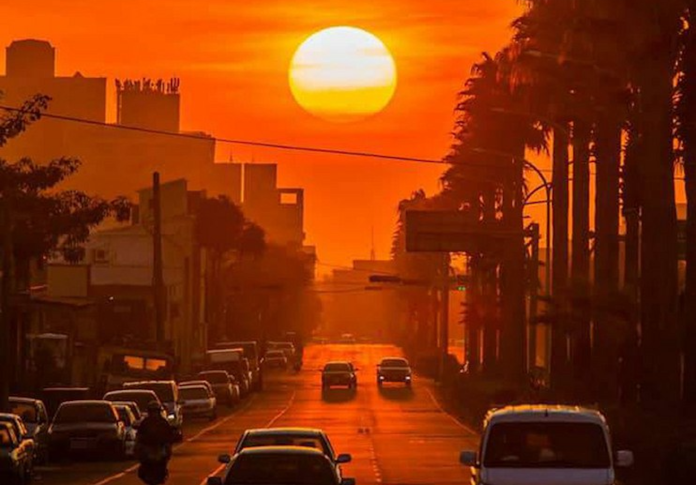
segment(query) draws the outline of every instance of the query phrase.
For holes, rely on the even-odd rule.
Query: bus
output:
[[[102,369],[100,383],[104,392],[122,388],[124,383],[148,380],[173,380],[175,376],[175,360],[170,354],[159,351],[119,347],[105,347],[99,351],[99,368]]]

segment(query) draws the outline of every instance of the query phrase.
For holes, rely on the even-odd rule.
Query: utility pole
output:
[[[445,372],[447,359],[449,352],[449,292],[450,288],[449,275],[449,252],[442,255],[443,260],[442,265],[442,278],[440,324],[440,343],[439,376],[440,382],[444,382]]]
[[[165,334],[164,329],[164,285],[162,255],[161,205],[160,188],[160,176],[159,172],[153,172],[153,198],[152,202],[153,212],[153,281],[152,279],[154,307],[156,338],[156,342],[158,346],[164,347]]]
[[[2,277],[0,301],[0,411],[7,411],[13,366],[11,360],[11,347],[10,342],[12,335],[11,325],[12,325],[10,305],[10,300],[12,289],[12,270],[13,256],[12,219],[7,190],[2,196],[0,211],[2,234]]]
[[[531,239],[531,257],[529,267],[530,295],[530,316],[528,322],[528,354],[527,363],[530,370],[536,365],[536,350],[538,303],[539,281],[539,250],[540,238],[539,225],[533,222],[528,228]]]

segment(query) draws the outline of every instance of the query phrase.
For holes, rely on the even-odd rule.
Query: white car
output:
[[[125,403],[112,403],[118,413],[119,419],[123,422],[126,431],[125,438],[125,456],[130,457],[134,456],[137,432],[135,428],[139,421],[133,413],[129,404]]]
[[[179,388],[179,397],[181,401],[184,416],[189,417],[206,417],[212,421],[217,418],[217,405],[215,396],[210,395],[209,391],[205,385],[192,385],[190,386],[183,386]]]
[[[633,452],[623,451],[612,454],[609,429],[603,415],[596,410],[567,406],[528,405],[524,406],[512,406],[490,411],[485,418],[483,431],[481,436],[480,457],[476,451],[461,452],[460,463],[471,467],[471,485],[613,485],[616,479],[615,467],[627,467],[633,464]]]
[[[266,352],[263,363],[264,367],[268,369],[286,369],[288,364],[288,360],[286,356],[282,350],[270,350]]]

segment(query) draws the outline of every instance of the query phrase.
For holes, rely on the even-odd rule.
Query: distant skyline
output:
[[[130,7],[114,0],[90,1],[34,0],[31,16],[26,15],[26,3],[3,6],[4,27],[0,35],[0,64],[4,65],[4,48],[16,39],[33,38],[49,40],[57,50],[57,75],[70,75],[80,70],[84,75],[109,77],[109,119],[115,119],[113,78],[181,78],[183,130],[203,130],[216,136],[387,153],[438,159],[446,154],[453,125],[455,100],[471,67],[483,51],[495,52],[509,39],[509,23],[523,10],[519,2],[462,1],[448,0],[423,3],[419,0],[357,1],[312,0],[248,2],[163,0],[146,0]],[[217,160],[278,162],[280,185],[305,187],[307,243],[317,245],[320,262],[349,266],[352,259],[369,259],[373,226],[377,258],[388,258],[398,201],[420,187],[433,194],[444,167],[238,147],[219,145]],[[348,124],[335,124],[311,116],[294,102],[288,83],[288,68],[293,54],[303,40],[323,28],[343,25],[356,26],[378,36],[394,57],[399,76],[395,97],[383,112],[365,120]]]

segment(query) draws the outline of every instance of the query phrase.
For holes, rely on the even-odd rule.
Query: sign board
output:
[[[515,236],[515,231],[503,231],[498,227],[485,227],[477,220],[472,220],[472,213],[460,211],[407,211],[405,220],[406,224],[406,251],[411,252],[476,252],[493,249],[500,242]]]

